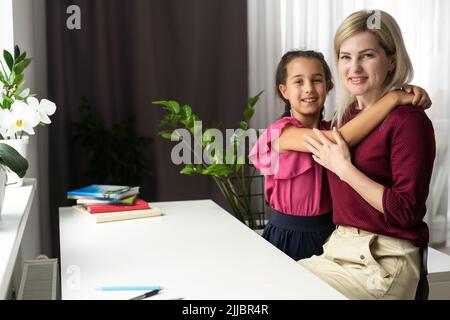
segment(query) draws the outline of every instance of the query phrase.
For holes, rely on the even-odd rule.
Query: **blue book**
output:
[[[139,187],[122,186],[114,185],[101,185],[96,184],[88,186],[82,188],[70,191],[67,194],[67,198],[72,199],[94,198],[97,199],[109,199],[118,200],[135,195],[139,194]]]
[[[137,197],[137,195],[132,195],[132,196],[117,200],[113,199],[106,199],[88,198],[82,197],[84,198],[77,198],[77,205],[85,205],[102,204],[106,205],[113,204],[118,204],[126,206],[131,206],[135,204],[135,201]]]

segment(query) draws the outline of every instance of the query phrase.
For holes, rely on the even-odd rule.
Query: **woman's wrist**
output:
[[[336,173],[341,180],[348,183],[349,180],[352,173],[355,168],[351,161],[346,161],[341,167],[338,173],[337,171]]]
[[[384,101],[384,103],[390,107],[391,108],[393,108],[399,104],[400,100],[400,91],[396,90],[390,92],[383,97]]]

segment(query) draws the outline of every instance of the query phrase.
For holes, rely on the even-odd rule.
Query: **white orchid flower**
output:
[[[1,109],[0,107],[0,133],[4,139],[5,138],[12,135],[11,134],[9,129],[12,128],[13,118],[11,111],[7,109]],[[14,134],[15,132],[11,133]]]
[[[38,112],[39,104],[39,100],[37,98],[33,97],[28,97],[26,101],[27,101],[28,106],[30,107],[37,112]]]
[[[11,112],[13,119],[9,124],[9,136],[17,132],[24,131],[31,135],[35,134],[33,128],[39,124],[39,114],[22,101],[15,100],[11,107]]]
[[[40,112],[44,112],[46,115],[47,120],[48,118],[48,123],[51,123],[50,119],[47,117],[53,115],[56,111],[56,105],[55,103],[51,101],[46,99],[42,99],[40,102],[39,108]],[[44,123],[46,123],[45,121]]]
[[[38,114],[40,121],[39,104],[39,100],[37,98],[33,97],[28,97],[26,101],[30,109],[37,114]]]
[[[28,105],[39,114],[39,121],[45,124],[49,124],[52,122],[51,121],[48,116],[54,114],[56,110],[56,105],[52,102],[46,99],[42,99],[40,103],[39,102],[35,97],[28,97],[27,100]]]

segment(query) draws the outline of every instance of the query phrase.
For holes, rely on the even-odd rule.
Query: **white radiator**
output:
[[[58,268],[58,259],[49,259],[45,256],[39,256],[36,260],[25,260],[19,289],[17,297],[18,300],[57,300]]]

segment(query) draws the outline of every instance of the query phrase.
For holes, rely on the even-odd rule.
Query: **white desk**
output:
[[[260,237],[211,200],[200,200],[196,201],[162,202],[150,204],[161,208],[165,216],[97,224],[89,216],[81,214],[69,207],[60,209],[61,283],[63,299],[124,299],[134,297],[136,292],[126,293],[113,293],[97,291],[99,286],[136,285],[160,285],[168,289],[157,298],[181,297],[188,299],[345,299],[344,296],[308,271]]]
[[[6,187],[5,198],[0,218],[0,299],[6,299],[7,297],[11,278],[26,225],[36,187],[36,179],[24,179],[24,185],[21,187]]]

